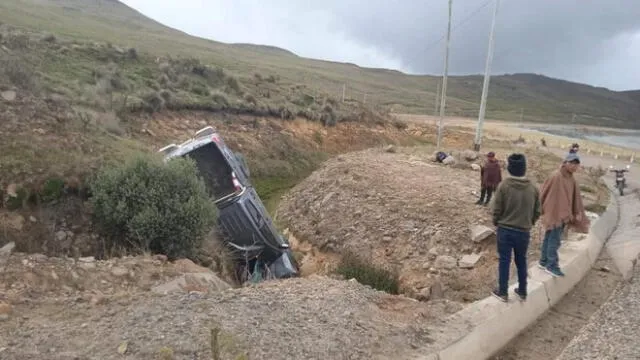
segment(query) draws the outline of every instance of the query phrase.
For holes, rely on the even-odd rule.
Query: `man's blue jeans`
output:
[[[498,227],[497,232],[497,245],[499,257],[499,290],[501,294],[507,294],[508,288],[510,264],[511,264],[511,254],[514,253],[514,258],[517,270],[519,286],[518,290],[520,294],[527,294],[527,253],[530,240],[530,233],[513,229]]]
[[[561,244],[561,239],[563,234],[564,228],[564,224],[556,228],[546,231],[544,239],[542,244],[541,253],[540,265],[549,269],[554,270],[559,269],[559,261],[558,250]]]

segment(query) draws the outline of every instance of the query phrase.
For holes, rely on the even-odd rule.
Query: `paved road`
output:
[[[616,266],[631,281],[621,283],[606,303],[590,319],[588,323],[556,360],[600,359],[608,359],[625,360],[640,359],[640,292],[640,266],[634,266],[640,252],[640,196],[638,192],[640,181],[640,166],[631,163],[631,170],[627,175],[629,183],[629,193],[620,198],[620,208],[621,212],[619,228],[606,245],[605,251],[613,259]],[[582,155],[584,165],[597,164],[604,166],[625,166],[629,163],[608,159],[603,159],[597,156]],[[614,179],[612,175],[608,175],[606,179],[612,183]]]

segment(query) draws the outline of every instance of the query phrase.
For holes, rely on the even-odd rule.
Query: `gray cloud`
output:
[[[441,74],[443,67],[444,44],[447,16],[447,0],[402,0],[393,5],[387,0],[327,0],[320,2],[306,2],[294,0],[206,0],[125,0],[124,2],[157,20],[192,34],[227,42],[249,42],[281,46],[304,56],[357,63],[364,66],[389,67],[413,73]],[[640,88],[640,0],[501,0],[496,29],[496,44],[492,73],[530,72],[617,89],[631,89]],[[454,0],[450,68],[452,74],[483,73],[491,19],[495,0]]]

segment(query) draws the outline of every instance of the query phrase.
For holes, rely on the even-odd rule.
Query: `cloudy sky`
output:
[[[354,63],[363,66],[392,68],[411,73],[442,74],[447,17],[447,0],[397,0],[395,7],[390,0],[331,0],[315,1],[293,0],[122,0],[128,5],[158,21],[191,34],[224,42],[241,42],[273,45],[291,50],[301,56]],[[496,29],[495,52],[492,73],[532,72],[619,90],[640,89],[640,0],[500,0]],[[490,26],[495,0],[453,0],[452,33],[450,56],[450,74],[483,73],[485,64]]]

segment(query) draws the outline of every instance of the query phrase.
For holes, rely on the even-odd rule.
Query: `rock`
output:
[[[14,183],[8,185],[5,192],[9,197],[13,197],[14,198],[18,196],[17,191],[17,185]]]
[[[430,300],[431,296],[431,289],[429,286],[418,291],[416,295],[416,299],[420,301],[426,301]]]
[[[478,243],[479,243],[485,240],[494,234],[494,230],[486,226],[482,225],[475,225],[470,228],[471,232],[471,238],[473,242]]]
[[[481,167],[480,165],[473,163],[475,164],[471,164],[471,166],[472,170],[477,171],[481,171]]]
[[[438,158],[437,153],[438,155],[439,151],[434,151],[436,152],[433,152],[431,156],[427,159],[430,160],[432,162],[438,162]]]
[[[127,270],[126,268],[119,266],[117,266],[111,269],[111,274],[114,276],[119,277],[123,277],[129,274],[128,268]]]
[[[157,254],[152,257],[155,261],[156,260],[163,262],[166,262],[168,259],[169,258],[165,255],[161,254]]]
[[[25,220],[23,216],[19,214],[11,212],[4,214],[4,218],[0,218],[0,224],[10,229],[18,231],[22,231],[24,227]]]
[[[151,291],[155,293],[165,295],[170,293],[183,292],[190,292],[194,291],[207,293],[208,292],[217,292],[229,289],[232,287],[222,280],[213,273],[207,270],[209,272],[191,273],[185,274],[164,284],[153,287]]]
[[[482,257],[482,255],[480,254],[467,254],[469,255],[465,255],[460,259],[459,264],[458,264],[460,268],[467,269],[471,269],[475,267],[475,266],[479,261]]]
[[[125,341],[118,346],[117,351],[120,355],[124,355],[127,351],[128,347],[128,343],[129,342]]]
[[[428,252],[428,256],[429,260],[435,260],[439,254],[439,249],[436,247],[431,247]]]
[[[12,312],[12,306],[8,303],[4,302],[0,302],[0,321],[4,321],[8,320]]]
[[[473,161],[477,160],[479,156],[477,152],[470,150],[466,150],[462,153],[462,156],[465,160],[469,161]]]
[[[4,91],[0,93],[0,97],[2,97],[2,99],[8,102],[11,102],[15,100],[17,95],[15,91],[7,90],[9,91]]]
[[[436,281],[431,285],[430,290],[430,300],[434,300],[441,299],[444,297],[444,292],[443,287],[440,281]]]
[[[184,273],[209,273],[210,270],[204,267],[200,266],[196,264],[192,261],[188,259],[179,259],[173,263],[177,271]]]
[[[80,262],[85,263],[91,263],[95,262],[95,258],[93,256],[89,256],[87,257],[81,257],[77,260]],[[66,234],[65,235],[66,237]]]
[[[448,255],[441,255],[436,258],[435,263],[435,267],[441,269],[451,269],[455,268],[457,264],[457,260],[453,257]]]
[[[442,162],[443,164],[448,165],[452,165],[456,164],[456,162],[455,158],[451,156],[447,156]]]
[[[29,219],[32,223],[36,223],[37,221],[37,220],[34,216],[30,216]]]
[[[61,230],[60,230],[55,233],[55,237],[57,242],[62,242],[67,239],[67,234],[65,231]]]
[[[396,149],[394,145],[389,145],[385,147],[384,151],[388,153],[396,153]]]
[[[0,249],[0,257],[8,257],[12,252],[15,247],[15,242],[9,242],[1,248]]]

